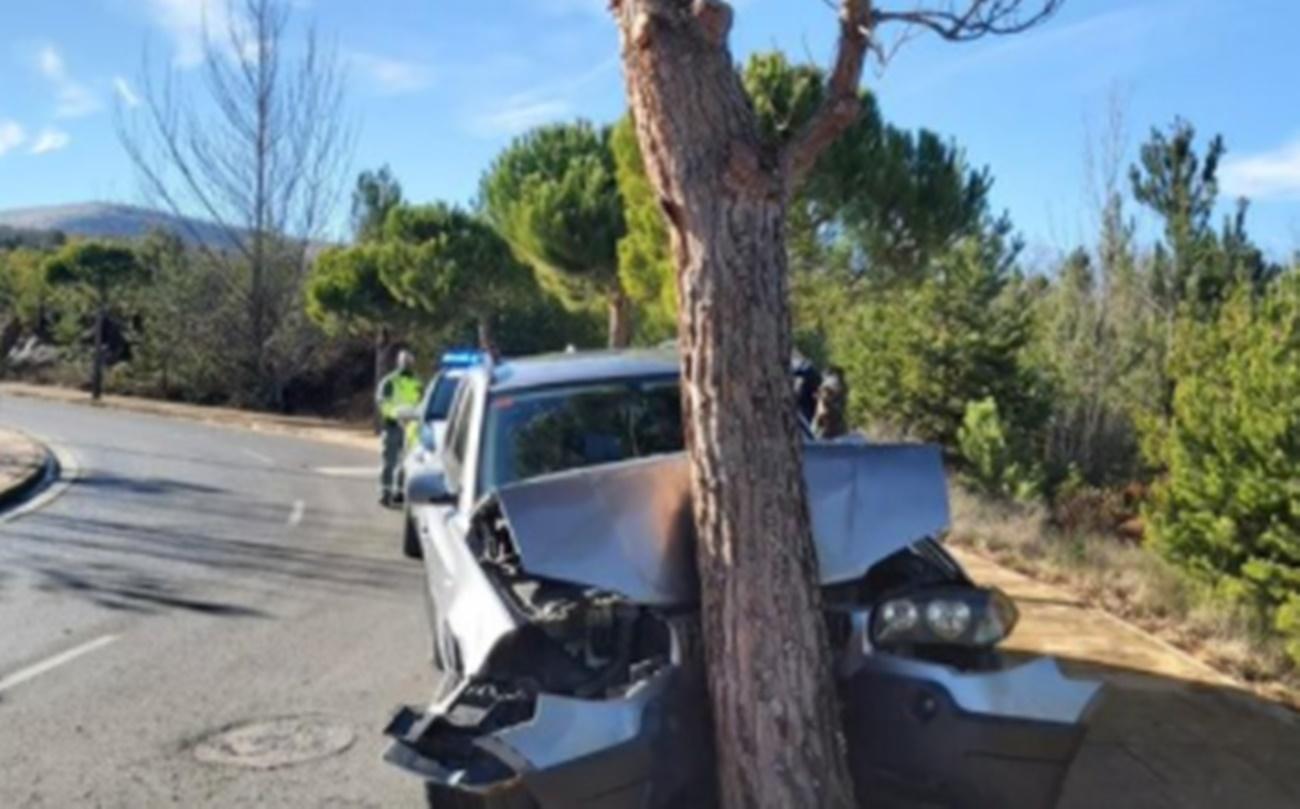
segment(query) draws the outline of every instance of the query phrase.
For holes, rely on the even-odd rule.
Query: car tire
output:
[[[408,510],[405,512],[404,523],[403,553],[406,558],[415,559],[422,559],[423,557],[417,526],[413,517]]]

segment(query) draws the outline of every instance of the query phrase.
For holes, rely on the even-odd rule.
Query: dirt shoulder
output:
[[[1102,698],[1090,720],[1088,733],[1068,777],[1058,809],[1221,809],[1226,805],[1281,809],[1300,805],[1300,715],[1281,702],[1258,695],[1234,679],[1139,628],[1092,606],[1068,591],[1012,571],[971,550],[950,547],[976,582],[1000,587],[1015,599],[1022,619],[1005,646],[1013,654],[1056,656],[1071,676],[1099,679],[1106,683]]]
[[[11,429],[0,427],[0,505],[6,505],[39,482],[43,475],[49,452],[44,446],[25,434]]]
[[[11,382],[0,383],[0,395],[20,396],[94,407],[111,408],[276,434],[287,435],[357,448],[374,449],[376,440],[367,426],[313,417],[288,416],[222,407],[204,406],[119,395],[106,395],[98,402],[93,402],[85,392],[76,389]]]
[[[1014,599],[1021,614],[1021,621],[1004,646],[1015,651],[1056,656],[1066,659],[1131,670],[1188,682],[1239,688],[1239,683],[1205,663],[1111,614],[1092,607],[1072,593],[1002,566],[975,551],[949,545],[949,549],[978,584],[999,587]]]

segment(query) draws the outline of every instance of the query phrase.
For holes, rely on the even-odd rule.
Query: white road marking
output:
[[[301,499],[294,502],[287,524],[292,527],[298,526],[302,521],[305,511],[305,502]]]
[[[118,640],[118,635],[105,635],[48,658],[12,674],[0,681],[0,693],[10,689],[85,655],[102,648]]]
[[[323,475],[335,477],[356,478],[363,478],[376,477],[378,474],[378,468],[373,466],[351,467],[337,467],[327,466],[325,467],[315,467],[314,471]]]
[[[241,448],[241,451],[258,461],[266,465],[274,465],[274,459],[262,453],[246,448]]]

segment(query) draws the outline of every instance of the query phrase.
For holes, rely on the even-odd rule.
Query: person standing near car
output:
[[[401,494],[396,485],[396,474],[406,440],[404,423],[410,421],[421,399],[423,386],[413,369],[414,357],[410,351],[402,349],[398,354],[396,369],[379,381],[376,392],[376,404],[381,424],[381,448],[382,464],[380,478],[380,504],[389,508],[401,500]]]
[[[843,376],[843,370],[836,366],[831,366],[823,378],[816,395],[816,409],[812,426],[814,434],[820,440],[832,440],[843,436],[847,431],[845,412],[847,397],[847,389]]]

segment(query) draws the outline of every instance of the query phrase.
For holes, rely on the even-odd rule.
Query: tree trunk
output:
[[[615,0],[631,106],[649,176],[660,196],[672,238],[680,304],[679,339],[683,356],[683,406],[697,532],[704,640],[723,805],[728,808],[843,809],[854,806],[821,601],[789,371],[792,349],[786,266],[784,177],[759,137],[757,125],[725,43],[730,11],[716,3],[684,0]]]
[[[624,348],[630,345],[633,325],[633,309],[631,301],[621,287],[616,285],[609,293],[607,301],[608,317],[608,343],[610,348]]]
[[[490,315],[480,315],[477,320],[477,334],[479,349],[485,352],[492,352],[494,348],[493,336]]]
[[[106,316],[106,303],[101,299],[98,305],[95,318],[91,386],[92,399],[98,400],[102,397],[103,387],[103,370],[104,360],[103,341]]]
[[[380,326],[376,331],[374,341],[374,386],[378,386],[386,371],[386,355],[390,341],[389,329],[385,326]]]

